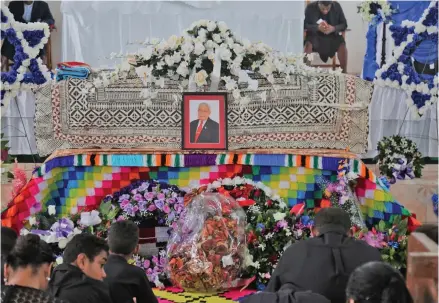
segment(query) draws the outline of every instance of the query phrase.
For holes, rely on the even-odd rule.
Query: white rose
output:
[[[207,30],[211,32],[215,30],[216,28],[217,27],[215,22],[213,21],[209,21],[207,25]]]
[[[230,50],[226,48],[220,48],[220,56],[221,60],[225,61],[229,61],[231,60],[231,56],[232,54]]]
[[[220,32],[224,33],[228,30],[228,26],[227,25],[224,21],[220,21],[219,23],[218,21],[218,27],[220,31]]]
[[[29,230],[28,230],[24,228],[23,227],[20,231],[20,235],[23,236],[24,236],[30,233]]]
[[[217,181],[215,181],[212,183],[212,187],[216,189],[221,187],[221,182]]]
[[[195,81],[197,85],[198,86],[202,86],[207,84],[207,79],[208,75],[206,71],[204,70],[200,70],[202,71],[197,72],[195,76]]]
[[[102,221],[100,217],[99,216],[99,212],[95,210],[94,210],[90,212],[82,212],[81,215],[80,219],[80,223],[85,226],[94,226],[100,224]]]
[[[179,52],[175,52],[173,56],[172,57],[172,58],[174,62],[175,63],[179,63],[181,60],[181,56]]]
[[[174,65],[174,62],[173,57],[172,57],[168,55],[165,56],[165,61],[168,66],[170,66]]]
[[[56,264],[59,265],[63,264],[63,259],[60,255],[60,257],[57,257],[56,260]]]
[[[215,56],[215,54],[212,50],[208,50],[206,54],[207,54],[207,58],[210,60],[214,60]]]
[[[231,186],[233,185],[233,182],[231,178],[226,178],[222,180],[222,185]]]
[[[212,39],[213,37],[213,40],[217,43],[221,43],[222,41],[221,36],[218,34],[213,34]]]
[[[273,214],[273,217],[275,221],[280,221],[284,219],[286,215],[285,213],[283,213],[277,212]]]
[[[233,39],[229,37],[230,38],[226,38],[225,40],[226,44],[233,46],[235,43]]]
[[[49,205],[48,208],[48,214],[51,215],[55,215],[56,213],[56,209],[55,205]]]
[[[241,177],[238,176],[233,179],[235,187],[236,186],[245,184],[245,179]]]
[[[244,48],[239,44],[235,43],[234,45],[233,43],[233,48],[234,52],[238,55],[240,55],[244,52]]]
[[[190,42],[185,42],[182,46],[181,48],[184,54],[190,54],[194,49],[194,47],[192,43]]]
[[[225,267],[234,265],[234,261],[231,255],[226,255],[228,256],[223,256],[222,259],[223,266],[225,269]]]
[[[239,89],[235,89],[232,94],[234,99],[236,100],[240,98],[241,98],[240,90]]]
[[[205,50],[205,48],[203,44],[199,42],[198,41],[195,45],[194,52],[195,55],[201,55]]]

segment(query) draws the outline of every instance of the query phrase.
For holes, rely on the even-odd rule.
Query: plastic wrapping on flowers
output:
[[[187,290],[208,292],[215,291],[232,287],[241,273],[241,268],[244,261],[246,248],[245,234],[246,218],[245,212],[233,198],[214,193],[203,193],[193,198],[180,219],[176,228],[168,241],[167,252],[168,257],[167,272],[172,283],[176,286]]]

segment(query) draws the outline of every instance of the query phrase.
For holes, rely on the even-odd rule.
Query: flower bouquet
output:
[[[218,194],[203,193],[193,198],[168,242],[167,251],[168,260],[167,271],[173,284],[184,289],[208,292],[232,287],[240,274],[246,248],[245,233],[245,213],[234,199]]]
[[[361,16],[364,21],[369,22],[373,22],[373,21],[377,23],[381,21],[388,22],[391,16],[396,10],[392,9],[390,4],[385,0],[366,0],[361,3],[358,7],[358,12]]]

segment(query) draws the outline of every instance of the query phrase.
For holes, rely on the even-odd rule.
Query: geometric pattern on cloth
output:
[[[246,289],[244,290],[234,289],[222,292],[206,293],[189,292],[178,288],[172,287],[168,287],[162,290],[154,288],[153,291],[158,300],[159,303],[221,303],[240,302],[246,297],[256,292],[255,290],[250,290]]]
[[[153,167],[105,166],[77,166],[55,167],[41,176],[35,175],[11,202],[7,210],[2,213],[2,225],[11,226],[17,229],[21,229],[23,220],[41,209],[46,209],[48,205],[55,205],[57,213],[62,216],[69,214],[74,210],[91,210],[97,208],[104,198],[131,184],[134,180],[158,180],[184,188],[190,187],[195,180],[202,185],[210,183],[220,178],[231,178],[235,176],[241,176],[257,182],[262,182],[280,196],[290,207],[300,203],[305,203],[308,208],[319,207],[322,200],[322,192],[315,180],[322,176],[334,182],[337,178],[337,171],[298,167],[265,166],[233,164],[191,167],[169,167],[165,166]],[[411,215],[408,211],[397,203],[391,195],[383,190],[380,186],[368,179],[360,178],[356,192],[357,197],[361,204],[361,209],[366,220],[373,222],[381,219],[390,220],[394,214]]]
[[[368,126],[368,106],[372,96],[372,84],[350,75],[320,75],[311,77],[299,76],[292,84],[276,83],[277,91],[272,91],[270,85],[261,83],[256,92],[249,91],[245,93],[251,97],[252,102],[243,108],[234,101],[232,94],[228,93],[228,135],[229,151],[250,148],[317,148],[348,149],[360,154],[366,149]],[[48,155],[58,148],[83,148],[99,146],[103,148],[144,147],[167,149],[181,148],[181,103],[174,100],[181,100],[181,91],[172,87],[159,90],[157,98],[147,108],[139,94],[143,87],[139,79],[128,79],[97,90],[89,94],[85,87],[92,84],[91,80],[69,79],[54,84],[44,86],[36,92],[37,102],[35,121],[37,145],[40,156]],[[262,101],[260,94],[266,92],[266,100]]]

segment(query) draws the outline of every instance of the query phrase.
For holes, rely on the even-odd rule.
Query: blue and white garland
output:
[[[2,106],[6,106],[9,101],[17,95],[20,90],[29,89],[38,85],[42,85],[51,79],[51,74],[40,58],[36,58],[41,50],[48,41],[50,33],[48,24],[39,22],[27,24],[15,21],[14,17],[6,6],[1,6],[1,40],[6,39],[15,47],[14,63],[10,71],[5,72],[1,72],[1,102]]]
[[[438,37],[438,1],[436,0],[431,2],[429,6],[424,12],[419,21],[415,22],[406,20],[401,23],[401,26],[391,26],[393,32],[392,37],[394,38],[396,47],[393,52],[393,56],[387,64],[383,65],[381,69],[377,70],[375,76],[375,83],[381,86],[386,86],[404,89],[407,93],[408,97],[406,101],[411,111],[418,117],[422,116],[431,105],[437,102],[438,88],[438,75],[423,80],[413,67],[411,60],[411,54],[415,51],[417,43],[424,40],[433,40],[437,45]]]
[[[392,15],[395,11],[391,6],[386,0],[364,0],[358,7],[358,12],[361,16],[363,20],[370,23],[377,24],[384,21],[386,23],[390,21]]]

